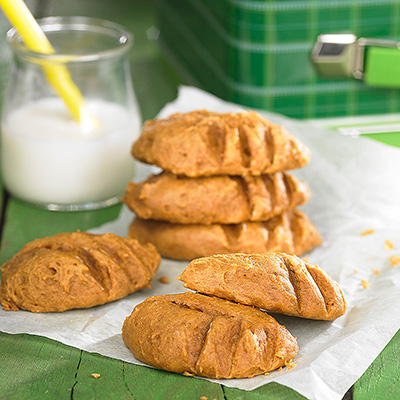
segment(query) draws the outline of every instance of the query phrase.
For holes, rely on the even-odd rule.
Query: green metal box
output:
[[[360,37],[390,39],[400,39],[400,0],[217,0],[157,0],[160,43],[167,57],[187,84],[194,84],[222,98],[248,106],[282,113],[293,117],[310,118],[400,112],[400,89],[389,89],[370,87],[362,81],[350,78],[319,78],[310,58],[311,50],[319,34],[334,33],[352,33]]]

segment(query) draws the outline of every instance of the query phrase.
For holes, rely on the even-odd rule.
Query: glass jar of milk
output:
[[[139,133],[141,121],[131,82],[128,53],[132,43],[131,35],[118,25],[107,21],[81,17],[49,17],[38,22],[55,50],[55,54],[45,55],[28,50],[15,30],[11,29],[6,36],[14,54],[14,62],[12,74],[3,102],[1,125],[1,168],[4,185],[13,196],[40,207],[55,210],[79,210],[101,208],[118,202],[129,180],[133,177],[134,161],[130,154],[131,145]],[[97,123],[96,127],[90,129],[74,119],[65,104],[47,80],[43,65],[65,66],[74,82],[83,96],[84,102]]]

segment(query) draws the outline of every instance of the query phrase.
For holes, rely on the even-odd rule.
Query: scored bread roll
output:
[[[165,172],[158,175],[153,175],[143,182],[138,184],[130,182],[122,201],[142,219],[151,219],[183,224],[230,224],[248,221],[265,221],[287,210],[303,204],[309,199],[310,193],[306,183],[289,174],[280,172],[256,177],[250,176],[220,176],[193,178],[189,178]]]
[[[281,126],[276,125],[262,117],[259,113],[252,111],[246,111],[234,113],[221,113],[204,110],[199,110],[186,113],[175,113],[164,119],[149,120],[145,123],[141,134],[132,147],[132,153],[135,158],[145,163],[154,164],[167,171],[192,177],[216,175],[259,175],[303,167],[309,162],[310,153],[306,146]]]
[[[243,378],[262,374],[290,363],[299,351],[296,340],[287,329],[266,313],[254,308],[199,294],[187,292],[182,294],[166,295],[147,298],[144,302],[136,306],[131,315],[125,319],[122,331],[123,341],[137,359],[158,368],[188,375],[198,375],[211,378]]]
[[[195,258],[209,256],[216,254],[239,253],[258,253],[278,251],[299,255],[320,244],[322,240],[315,226],[302,211],[296,210],[287,211],[265,222],[247,222],[238,224],[224,225],[215,224],[211,225],[189,224],[185,225],[151,220],[134,219],[129,228],[129,236],[135,238],[144,243],[152,243],[161,255],[168,258],[182,260],[191,260]]]
[[[0,300],[2,307],[7,310],[16,310],[21,309],[36,312],[54,312],[77,308],[86,308],[106,303],[121,298],[142,288],[148,287],[160,263],[161,259],[154,246],[149,244],[143,245],[134,239],[119,237],[113,234],[96,235],[83,232],[62,233],[49,237],[37,239],[27,244],[15,255],[1,267]]]
[[[218,255],[193,260],[177,279],[181,280],[187,288],[247,305],[258,307],[268,311],[306,318],[324,320],[333,320],[344,314],[346,309],[346,302],[340,286],[318,267],[307,262],[297,257],[282,253],[267,253],[265,254],[240,254]]]

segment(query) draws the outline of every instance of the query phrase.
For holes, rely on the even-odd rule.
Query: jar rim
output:
[[[56,63],[64,63],[94,61],[117,56],[127,52],[132,45],[133,41],[133,35],[120,25],[111,21],[91,17],[71,16],[52,16],[39,19],[37,21],[45,34],[48,32],[55,32],[65,30],[74,31],[83,30],[94,33],[101,33],[116,38],[116,46],[99,51],[87,52],[84,54],[79,54],[57,53],[47,54],[28,49],[22,39],[16,28],[11,28],[7,33],[7,42],[17,55],[32,61],[36,59],[43,62]]]

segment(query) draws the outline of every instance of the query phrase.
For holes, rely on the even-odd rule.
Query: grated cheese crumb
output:
[[[98,373],[92,373],[91,375],[96,379],[100,377],[100,374]]]
[[[206,396],[202,396],[201,395],[200,400],[208,400]]]
[[[360,236],[365,236],[373,233],[376,231],[373,229],[370,229],[366,230],[360,233]]]
[[[368,288],[370,285],[370,283],[366,280],[363,279],[361,282],[364,289]]]
[[[391,265],[391,267],[394,267],[400,263],[400,257],[395,255],[393,255],[387,259],[389,260],[389,261]]]
[[[358,272],[358,270],[356,269],[354,269],[354,274],[357,274]]]
[[[190,377],[196,375],[193,373],[191,373],[187,371],[185,371],[184,370],[183,375]]]
[[[381,272],[377,269],[373,269],[373,273],[376,275],[380,273]]]
[[[390,251],[388,250],[393,250],[394,248],[394,247],[393,243],[389,240],[385,240],[384,247],[385,250]]]

